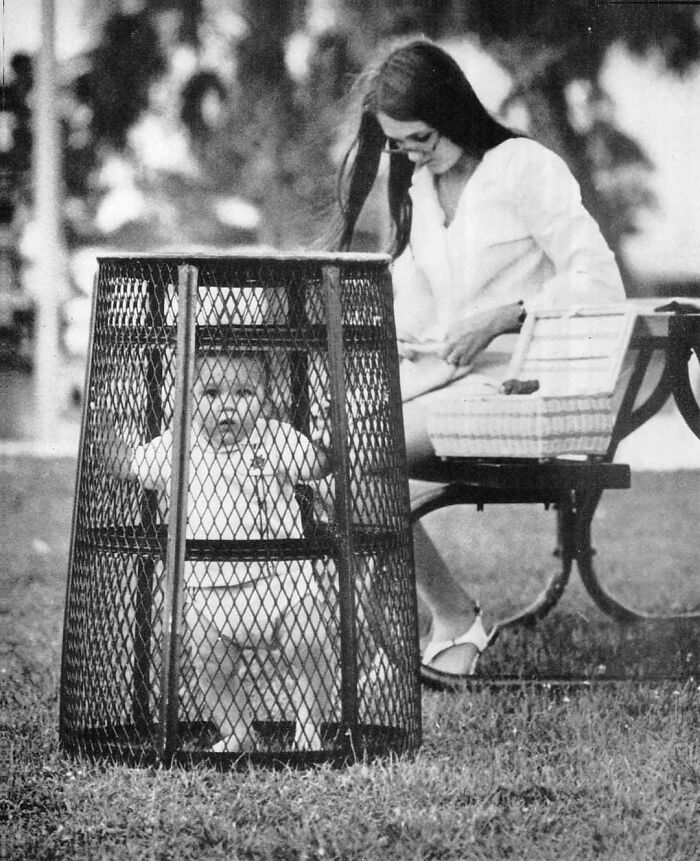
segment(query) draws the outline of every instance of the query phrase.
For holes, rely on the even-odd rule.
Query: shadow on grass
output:
[[[650,621],[621,626],[606,619],[587,620],[577,613],[563,613],[556,611],[533,628],[512,628],[502,631],[492,649],[483,655],[479,666],[480,676],[489,677],[599,682],[605,680],[688,680],[700,676],[700,623],[689,621],[664,622]]]

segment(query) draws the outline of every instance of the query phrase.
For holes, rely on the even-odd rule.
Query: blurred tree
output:
[[[203,0],[84,0],[84,24],[92,36],[93,48],[72,63],[72,77],[64,95],[62,127],[65,152],[64,175],[69,214],[68,237],[71,242],[93,242],[102,239],[94,217],[107,191],[100,183],[100,170],[117,155],[143,186],[142,192],[153,204],[148,216],[153,225],[152,232],[142,224],[133,233],[141,237],[142,244],[163,244],[165,237],[170,238],[168,213],[173,209],[166,177],[160,177],[142,167],[130,141],[130,133],[147,115],[151,108],[154,88],[169,74],[172,53],[181,45],[197,46],[198,26],[203,13]],[[112,231],[107,239],[119,245],[121,237]],[[156,210],[156,200],[163,208]]]
[[[22,53],[15,53],[10,62],[11,77],[3,78],[0,90],[0,366],[11,365],[25,366],[29,359],[29,338],[33,317],[32,302],[21,290],[21,257],[19,249],[21,211],[30,196],[31,184],[32,126],[30,98],[33,85],[33,71],[31,57]]]
[[[116,13],[106,23],[102,37],[89,58],[90,68],[75,81],[75,94],[78,101],[91,111],[90,129],[95,140],[120,148],[124,147],[129,129],[148,106],[150,85],[166,68],[155,27],[145,11],[130,14]]]
[[[657,57],[669,72],[682,75],[700,60],[700,22],[694,5],[669,3],[603,2],[576,0],[556,4],[539,0],[509,0],[496,5],[484,0],[474,0],[461,9],[453,3],[453,14],[461,15],[461,26],[478,35],[483,46],[505,67],[514,82],[509,102],[522,101],[527,109],[532,135],[558,152],[566,160],[581,185],[583,200],[596,217],[611,247],[618,250],[624,236],[636,232],[639,209],[650,205],[654,199],[640,172],[653,167],[642,150],[615,126],[600,77],[611,46],[619,45],[642,57]],[[584,84],[588,120],[579,126],[573,121],[570,91],[575,84]],[[635,289],[630,276],[625,272],[629,289]]]
[[[66,153],[64,161],[64,177],[68,197],[87,199],[93,191],[93,173],[111,150],[121,151],[125,148],[129,131],[148,107],[150,87],[166,69],[166,61],[160,42],[154,16],[154,6],[162,7],[162,3],[123,2],[114,4],[114,0],[92,0],[84,6],[85,25],[93,34],[94,47],[80,58],[77,71],[70,82],[62,119],[63,140]]]
[[[14,53],[10,63],[8,80],[3,79],[0,89],[0,329],[4,332],[12,324],[13,308],[8,305],[7,295],[19,290],[20,255],[18,246],[20,213],[26,206],[31,196],[31,172],[33,143],[31,98],[34,80],[32,58],[24,53]],[[5,358],[0,346],[0,360]]]
[[[15,53],[10,61],[11,81],[6,84],[3,78],[2,89],[2,103],[0,107],[0,114],[2,118],[0,140],[0,169],[3,173],[8,172],[19,174],[29,170],[31,166],[32,140],[32,124],[30,97],[33,85],[33,69],[31,56],[23,53]]]
[[[222,80],[216,72],[209,70],[205,70],[194,73],[183,89],[181,97],[182,101],[180,116],[195,142],[206,145],[207,139],[221,124],[227,96],[227,90]]]
[[[347,39],[340,31],[328,30],[315,37],[308,31],[308,0],[243,0],[233,5],[245,24],[243,35],[232,47],[236,63],[222,122],[208,134],[205,146],[200,146],[200,159],[220,188],[228,189],[253,203],[261,212],[260,240],[278,246],[314,243],[325,211],[334,200],[335,172],[332,150],[339,114],[338,98],[342,90],[341,82],[350,70],[355,69]],[[299,35],[304,35],[302,69],[293,74],[289,59],[290,46]]]
[[[308,152],[308,119],[318,118],[317,107],[298,99],[298,89],[289,73],[286,58],[287,43],[294,32],[304,28],[306,0],[155,0],[149,3],[123,0],[115,13],[113,3],[104,0],[88,7],[96,29],[97,45],[84,59],[85,71],[75,78],[70,122],[66,126],[66,139],[69,150],[66,173],[68,192],[84,200],[94,191],[94,172],[112,150],[129,156],[129,133],[150,107],[154,84],[179,75],[168,62],[187,44],[192,72],[172,93],[179,104],[176,114],[190,133],[190,140],[201,169],[197,181],[173,181],[173,177],[149,175],[146,180],[160,185],[148,190],[151,200],[178,187],[187,195],[187,205],[179,207],[184,212],[203,209],[202,199],[230,195],[249,200],[262,211],[263,239],[276,245],[291,242],[296,230],[303,228],[300,204],[312,168],[327,156],[330,132],[316,133],[316,145]],[[211,235],[213,241],[225,234],[215,222],[212,200],[209,216],[192,231]],[[222,59],[212,54],[212,43],[230,54]],[[228,231],[232,241],[241,235],[234,228]],[[163,215],[169,207],[162,206],[158,215]]]
[[[262,215],[262,241],[276,245],[284,244],[289,234],[284,221],[290,216],[287,203],[290,180],[288,154],[295,149],[300,120],[294,100],[294,91],[285,60],[285,42],[303,21],[303,2],[279,0],[242,0],[234,5],[244,24],[242,36],[231,47],[235,57],[235,74],[230,84],[228,109],[220,126],[210,137],[209,147],[203,152],[203,163],[220,187],[245,198],[258,207]]]
[[[277,245],[313,242],[320,233],[334,194],[338,139],[351,133],[347,123],[349,78],[389,39],[419,33],[453,42],[463,36],[477,42],[507,71],[514,83],[501,112],[506,116],[516,106],[525,106],[529,133],[563,155],[579,181],[584,199],[614,249],[636,228],[639,209],[653,202],[644,174],[652,167],[641,148],[618,129],[600,77],[612,45],[623,45],[639,55],[657,57],[668,71],[682,75],[700,57],[700,31],[694,4],[617,2],[596,0],[468,0],[239,0],[121,0],[115,13],[115,0],[92,0],[86,8],[99,29],[97,45],[85,59],[88,68],[76,79],[71,158],[66,160],[69,187],[84,195],[90,170],[104,158],[105,150],[125,150],[129,131],[149,107],[154,83],[175,75],[171,59],[186,45],[192,70],[173,87],[177,116],[187,129],[201,172],[187,183],[163,178],[154,198],[177,189],[198,201],[200,235],[215,232],[204,216],[207,198],[231,194],[252,202],[262,213],[262,240]],[[294,65],[289,52],[301,46],[303,58]],[[573,92],[584,110],[574,111]],[[219,44],[218,59],[211,51]]]
[[[31,98],[34,80],[32,58],[24,53],[15,53],[10,62],[11,76],[0,85],[0,225],[11,226],[15,220],[18,209],[27,204],[31,196],[31,172],[33,143]]]
[[[454,42],[461,34],[474,40],[505,69],[513,81],[510,95],[499,112],[506,117],[516,106],[524,106],[528,119],[528,133],[559,153],[567,162],[580,183],[585,204],[596,217],[610,245],[619,252],[622,239],[638,230],[638,212],[654,203],[645,175],[653,167],[641,147],[616,127],[601,77],[610,48],[619,44],[638,56],[657,58],[664,69],[680,75],[694,67],[700,57],[700,23],[696,4],[657,3],[590,0],[468,0],[389,0],[381,5],[368,0],[333,0],[355,42],[363,42],[371,55],[377,41],[418,33]],[[575,87],[584,95],[584,119],[574,117],[571,94]],[[628,286],[634,287],[628,274]]]

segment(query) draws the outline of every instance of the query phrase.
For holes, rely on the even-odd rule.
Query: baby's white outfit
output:
[[[189,561],[185,568],[185,613],[187,641],[206,698],[216,722],[224,734],[235,717],[234,696],[241,679],[235,678],[242,650],[250,648],[265,652],[278,648],[281,639],[289,639],[299,607],[304,603],[322,606],[323,597],[309,560]],[[286,423],[268,419],[239,446],[229,450],[215,450],[201,434],[192,435],[186,537],[215,541],[298,538],[302,536],[301,511],[294,492],[300,475],[307,474],[314,455],[311,441]],[[168,430],[136,450],[132,470],[144,487],[160,491],[167,511],[172,469],[172,432]]]

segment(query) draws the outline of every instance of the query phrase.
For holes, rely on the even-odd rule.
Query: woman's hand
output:
[[[453,324],[445,339],[444,344],[438,354],[444,361],[457,366],[464,366],[470,364],[476,356],[486,348],[494,338],[504,333],[518,330],[523,307],[519,302],[513,303],[479,312]]]

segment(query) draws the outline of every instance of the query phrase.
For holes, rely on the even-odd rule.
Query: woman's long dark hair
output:
[[[357,220],[376,178],[385,137],[376,116],[379,111],[398,121],[422,121],[472,155],[481,158],[488,150],[517,135],[491,117],[479,100],[457,62],[445,51],[427,39],[418,39],[393,50],[370,78],[363,101],[359,130],[340,167],[338,191],[341,219],[336,246],[341,251],[350,247]],[[394,229],[392,254],[397,257],[408,245],[412,212],[409,190],[414,165],[404,154],[391,157],[388,181],[388,205]]]

